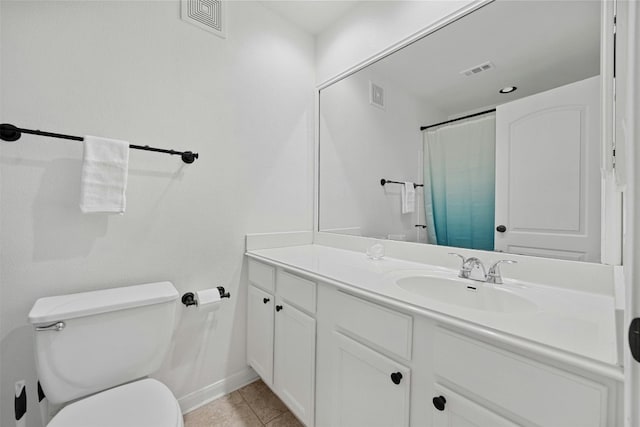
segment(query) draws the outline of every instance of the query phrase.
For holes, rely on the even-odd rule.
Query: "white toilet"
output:
[[[44,392],[51,403],[58,404],[74,401],[65,406],[49,423],[46,427],[183,427],[183,418],[177,401],[169,389],[159,381],[145,377],[158,369],[163,361],[170,346],[175,323],[178,293],[170,282],[154,283],[38,299],[29,314],[29,322],[35,326],[35,354],[38,377]]]

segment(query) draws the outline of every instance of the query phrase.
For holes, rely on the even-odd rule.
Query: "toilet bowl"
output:
[[[165,385],[154,379],[145,379],[114,388],[80,400],[64,407],[51,421],[46,427],[183,427],[183,420],[180,408],[172,393]]]
[[[47,427],[183,427],[182,413],[177,401],[169,389],[159,381],[147,377],[160,367],[171,344],[176,314],[178,293],[170,282],[154,283],[37,299],[28,317],[35,330],[36,367],[42,388],[49,401],[55,404],[67,404],[48,422]]]

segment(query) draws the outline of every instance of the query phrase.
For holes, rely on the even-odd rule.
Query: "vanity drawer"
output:
[[[434,371],[437,376],[502,408],[539,426],[596,427],[605,427],[607,410],[607,387],[579,376],[552,367],[546,366],[520,356],[445,330],[440,328],[436,333],[433,345],[434,351]]]
[[[360,299],[341,292],[337,292],[335,303],[336,325],[338,329],[349,332],[389,352],[407,360],[411,360],[412,338],[413,321],[412,317]]]
[[[250,259],[248,260],[248,275],[250,283],[251,283],[273,294],[275,290],[275,268],[266,264]]]
[[[286,271],[281,269],[278,271],[277,288],[278,294],[285,300],[310,313],[315,313],[316,309],[316,283],[312,281],[302,278]]]

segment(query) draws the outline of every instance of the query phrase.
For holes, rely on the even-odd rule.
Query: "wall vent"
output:
[[[371,105],[384,109],[384,102],[385,104],[384,95],[384,89],[381,87],[370,81],[369,83],[370,91],[370,98],[369,100]]]
[[[495,68],[495,66],[492,62],[488,61],[487,62],[477,65],[466,70],[461,71],[460,74],[464,74],[466,76],[470,76],[478,74],[482,72],[490,70]]]
[[[225,14],[226,12],[225,1],[221,0],[182,0],[181,5],[181,18],[185,21],[190,23],[200,28],[213,33],[219,37],[226,38],[226,25]]]

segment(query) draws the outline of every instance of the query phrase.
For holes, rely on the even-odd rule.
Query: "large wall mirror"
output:
[[[319,231],[592,262],[600,262],[601,231],[600,122],[600,1],[506,1],[496,0],[320,91]]]

